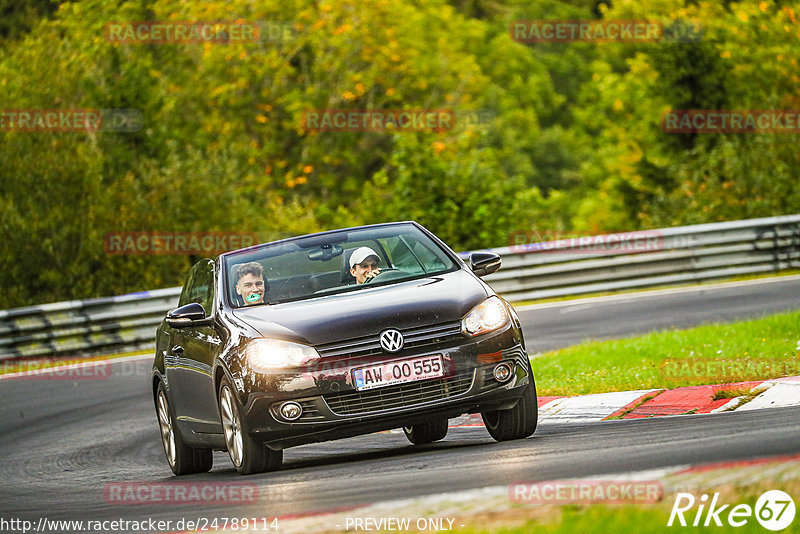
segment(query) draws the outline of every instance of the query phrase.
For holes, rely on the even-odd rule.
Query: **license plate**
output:
[[[403,383],[444,376],[444,368],[441,355],[428,356],[392,361],[364,367],[353,370],[354,385],[359,391]]]

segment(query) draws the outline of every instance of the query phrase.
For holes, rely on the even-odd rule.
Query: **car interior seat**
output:
[[[350,270],[349,261],[351,256],[355,249],[356,248],[351,248],[344,251],[342,255],[342,261],[341,274],[340,281],[345,284],[355,284],[355,277],[351,274]]]

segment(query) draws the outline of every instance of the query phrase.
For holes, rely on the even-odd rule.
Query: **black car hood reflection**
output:
[[[463,270],[384,286],[370,287],[351,292],[285,303],[232,310],[235,316],[251,325],[264,337],[275,337],[294,340],[314,345],[339,341],[379,333],[383,330],[391,327],[400,329],[458,321],[472,308],[488,296],[483,286],[469,273]]]

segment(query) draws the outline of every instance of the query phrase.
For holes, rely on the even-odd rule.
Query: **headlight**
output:
[[[245,350],[245,356],[252,369],[258,372],[266,372],[278,369],[297,367],[303,366],[314,360],[318,359],[319,355],[315,349],[310,346],[287,341],[272,339],[257,339],[250,342]]]
[[[501,301],[497,296],[492,296],[478,305],[465,315],[462,321],[462,332],[470,336],[475,336],[496,330],[504,326],[508,321],[508,314],[505,307]]]

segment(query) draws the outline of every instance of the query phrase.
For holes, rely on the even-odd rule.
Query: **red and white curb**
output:
[[[753,400],[736,409],[737,411],[767,408],[793,406],[800,405],[800,377],[790,377],[790,378],[771,380],[763,382],[752,391],[759,393]]]
[[[615,419],[635,419],[676,415],[716,413],[793,406],[800,406],[800,376],[775,379],[724,384],[683,387],[669,390],[655,389],[628,391],[565,397],[539,397],[539,423],[570,423],[593,422]],[[482,426],[481,417],[475,413],[451,420],[450,427],[461,427]],[[732,398],[713,399],[719,391],[730,391],[749,392],[749,394]],[[751,401],[745,400],[754,395]]]

